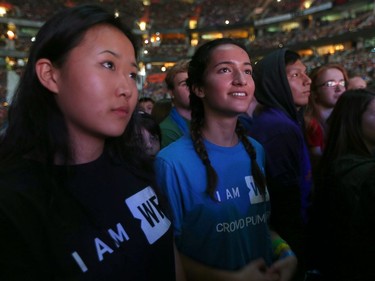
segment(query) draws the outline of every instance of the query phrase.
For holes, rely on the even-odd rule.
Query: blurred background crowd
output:
[[[140,97],[152,97],[155,101],[169,96],[164,82],[165,74],[178,60],[190,58],[198,46],[209,40],[222,37],[232,37],[242,42],[248,47],[254,63],[272,50],[282,47],[287,47],[298,52],[309,69],[331,62],[340,63],[347,69],[349,76],[361,76],[370,86],[375,78],[374,64],[375,56],[373,50],[375,43],[375,9],[373,0],[267,0],[263,1],[227,0],[95,0],[88,1],[80,0],[47,0],[36,1],[14,0],[0,2],[0,100],[9,102],[20,74],[26,62],[27,52],[38,29],[49,16],[62,9],[83,3],[99,3],[111,9],[131,27],[139,39],[139,76],[138,85]]]

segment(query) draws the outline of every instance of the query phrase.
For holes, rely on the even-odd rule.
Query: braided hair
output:
[[[218,180],[218,176],[210,161],[203,139],[202,131],[205,115],[203,103],[201,99],[195,93],[196,88],[204,85],[204,77],[205,71],[210,59],[212,51],[217,47],[222,45],[229,44],[235,45],[241,48],[247,52],[246,47],[233,39],[229,38],[221,38],[205,43],[198,48],[191,60],[189,64],[187,84],[190,92],[190,101],[191,115],[190,132],[192,140],[193,140],[194,148],[199,157],[202,161],[206,169],[207,177],[207,183],[206,192],[212,199],[216,201],[215,192]],[[251,173],[253,176],[255,184],[259,189],[261,194],[265,197],[266,189],[266,182],[265,177],[256,160],[256,152],[254,147],[249,140],[245,130],[241,123],[237,119],[236,129],[236,133],[239,139],[243,144],[251,160]]]

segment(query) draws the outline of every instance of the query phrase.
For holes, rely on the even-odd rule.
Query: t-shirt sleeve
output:
[[[171,164],[161,157],[157,157],[155,161],[155,168],[157,183],[161,191],[167,198],[172,215],[175,236],[181,234],[181,227],[183,214],[182,205],[182,198],[181,193],[179,189],[178,177],[175,170]]]

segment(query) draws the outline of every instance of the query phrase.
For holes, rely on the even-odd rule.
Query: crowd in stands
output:
[[[192,14],[192,10],[194,6],[186,2],[174,1],[170,1],[167,5],[159,3],[153,3],[150,7],[150,11],[151,27],[156,30],[161,29],[181,28],[186,28],[188,25],[188,20]]]
[[[11,1],[12,8],[8,11],[8,17],[15,18],[19,18],[28,20],[44,22],[54,13],[59,11],[67,7],[71,7],[83,3],[88,3],[103,4],[110,9],[117,10],[121,14],[125,15],[123,18],[124,22],[130,26],[133,27],[135,20],[141,18],[143,11],[143,4],[139,1],[127,1],[123,0],[119,1],[113,0],[93,0],[89,1],[81,0],[45,0],[35,1],[15,0]]]
[[[255,40],[251,42],[251,46],[256,49],[258,49],[267,46],[267,48],[276,48],[281,45],[286,46],[292,46],[299,43],[318,40],[324,38],[328,38],[350,32],[357,31],[373,27],[375,24],[375,17],[372,11],[358,15],[354,18],[337,20],[333,22],[321,21],[315,21],[312,25],[305,29],[301,28],[294,29],[290,31],[282,31],[270,34],[261,34],[261,36],[256,36]]]
[[[143,56],[145,56],[145,58],[150,57],[154,59],[158,58],[162,60],[168,58],[176,58],[173,60],[177,60],[186,57],[188,53],[189,47],[190,49],[189,45],[185,44],[168,44],[162,43],[158,46],[144,48],[149,52]]]
[[[254,1],[245,1],[239,5],[236,0],[232,0],[228,1],[224,0],[206,0],[201,3],[202,9],[201,15],[198,27],[204,27],[221,26],[225,25],[225,20],[228,20],[230,24],[236,24],[243,23],[248,21],[248,17],[252,12],[261,2],[260,0]]]
[[[198,27],[205,27],[222,26],[225,18],[229,20],[231,25],[242,24],[257,17],[261,18],[270,17],[277,13],[285,13],[291,9],[295,12],[304,8],[299,5],[294,5],[294,1],[283,1],[279,3],[272,1],[246,1],[241,5],[236,5],[233,0],[229,1],[219,0],[220,1],[206,0],[192,3],[169,1],[165,3],[161,1],[157,3],[152,2],[148,9],[149,24],[154,30],[178,28],[187,29],[187,19],[196,17],[198,21]],[[246,43],[251,51],[262,50],[266,49],[271,50],[284,46],[292,49],[299,44],[303,44],[351,32],[367,30],[375,26],[375,16],[371,10],[358,15],[354,18],[350,17],[331,22],[315,19],[308,24],[296,29],[269,34],[260,28],[255,28],[255,37],[250,42],[248,38],[239,39]],[[374,56],[368,49],[358,49],[351,51],[338,52],[322,56],[314,55],[303,59],[310,68],[329,61],[343,63],[348,70],[350,74],[363,76],[368,82],[374,79]],[[152,61],[175,61],[190,57],[194,50],[190,45],[190,38],[162,38],[158,44],[145,44],[142,49],[141,58],[147,62]],[[8,16],[18,18],[43,21],[52,13],[65,7],[79,4],[83,0],[24,1],[16,0],[12,2],[13,7],[9,12]],[[92,2],[98,2],[114,9],[120,7],[119,12],[123,14],[125,22],[132,28],[136,28],[136,22],[146,14],[145,6],[138,1],[97,0]],[[12,49],[25,52],[29,49],[31,43],[28,37],[18,37],[12,45],[4,39],[0,40],[0,48],[7,50]],[[149,95],[156,91],[159,98],[164,96],[165,89],[163,85],[147,85],[144,95]],[[324,0],[312,1],[312,8],[330,1]],[[263,11],[260,15],[253,14],[257,7],[262,7]],[[197,47],[208,41],[200,37]]]
[[[187,27],[188,19],[194,18],[198,20],[198,28],[206,27],[221,26],[225,25],[225,20],[229,20],[230,24],[244,24],[250,21],[282,14],[293,13],[297,13],[305,9],[301,1],[286,0],[282,1],[264,1],[260,0],[252,1],[243,1],[240,6],[236,0],[220,0],[184,1],[151,1],[150,6],[144,6],[141,1],[134,0],[130,1],[102,0],[93,0],[89,1],[79,0],[46,0],[36,1],[15,0],[11,1],[12,8],[8,12],[8,17],[25,19],[44,22],[53,12],[58,11],[66,7],[74,6],[83,3],[90,3],[102,4],[111,9],[116,10],[121,14],[125,15],[124,20],[130,27],[135,27],[135,22],[143,18],[150,24],[152,29],[167,29],[176,28],[183,29]],[[320,0],[311,1],[310,8],[316,6],[329,2],[336,4],[342,1]],[[261,13],[257,12],[257,8],[261,8]],[[352,1],[343,1],[346,2],[354,2]]]
[[[375,77],[375,54],[368,49],[361,49],[363,50],[358,50],[342,51],[322,57],[323,56],[313,56],[304,58],[304,60],[309,69],[313,68],[326,63],[339,63],[343,65],[347,70],[350,76],[360,76],[368,82],[371,82],[368,84],[372,84]]]

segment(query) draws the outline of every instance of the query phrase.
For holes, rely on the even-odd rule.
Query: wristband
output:
[[[286,243],[285,240],[284,240],[281,238],[277,238],[273,240],[272,243],[272,247],[274,251],[275,251],[275,250],[278,246],[279,245],[283,243]]]
[[[286,243],[286,241],[280,238],[278,238],[274,240],[273,239],[272,244],[273,254],[276,259],[280,259],[282,255],[283,256],[287,257],[286,256],[294,254],[291,250],[290,246]]]
[[[289,250],[283,252],[279,257],[279,259],[283,259],[290,256],[295,256],[295,255],[293,251],[289,249]]]

